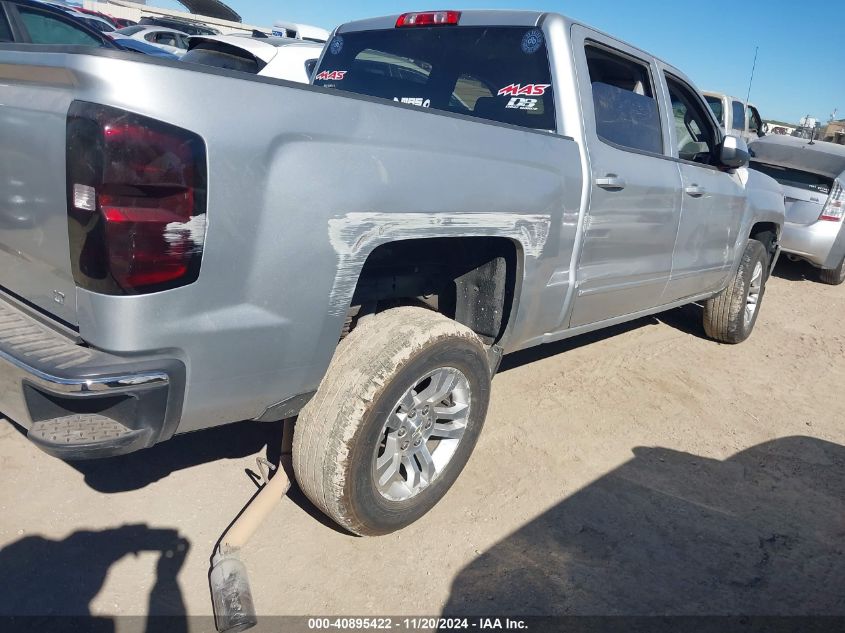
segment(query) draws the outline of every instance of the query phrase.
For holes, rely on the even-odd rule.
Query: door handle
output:
[[[604,177],[595,178],[595,185],[606,190],[618,191],[624,189],[626,185],[626,181],[615,174],[608,174]]]
[[[685,187],[685,192],[690,196],[696,198],[704,196],[706,193],[706,189],[696,184]]]

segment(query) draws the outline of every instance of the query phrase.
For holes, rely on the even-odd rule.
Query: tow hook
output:
[[[220,633],[235,633],[256,626],[257,620],[246,567],[239,557],[240,550],[248,541],[270,512],[285,495],[290,487],[290,481],[282,468],[274,466],[265,459],[259,457],[256,462],[264,484],[220,538],[212,558],[209,577],[216,627]],[[275,475],[269,476],[273,470]],[[269,472],[264,469],[269,466]]]

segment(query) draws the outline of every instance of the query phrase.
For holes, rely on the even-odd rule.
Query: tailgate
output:
[[[808,225],[817,222],[827,199],[827,194],[812,190],[788,186],[783,186],[785,198],[786,221],[795,224]]]
[[[74,86],[61,70],[0,64],[0,193],[0,286],[66,322],[77,325],[76,288],[72,277],[68,239],[65,163],[66,117]]]

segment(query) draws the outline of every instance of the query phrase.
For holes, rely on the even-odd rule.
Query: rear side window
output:
[[[810,172],[752,161],[750,167],[771,177],[783,185],[817,192],[828,196],[833,185],[833,179],[828,177]]]
[[[744,131],[745,119],[745,109],[743,103],[736,101],[732,101],[732,130]]]
[[[20,6],[18,8],[19,14],[33,44],[58,45],[64,45],[103,46],[102,42],[75,25],[48,14]]]
[[[719,122],[723,126],[725,125],[724,112],[722,99],[719,97],[709,96],[705,96],[706,101]]]
[[[437,109],[535,129],[555,130],[553,90],[544,36],[539,29],[520,27],[451,27],[437,26],[355,32],[337,36],[331,41],[314,78],[315,85],[383,98],[420,107]]]
[[[663,143],[659,112],[648,68],[643,64],[594,46],[586,46],[586,54],[593,97],[597,134],[600,138],[613,144],[632,149],[653,153],[663,153]]]

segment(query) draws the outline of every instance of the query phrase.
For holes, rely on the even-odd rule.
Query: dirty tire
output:
[[[721,293],[706,301],[704,305],[704,330],[710,338],[724,343],[735,344],[742,342],[750,336],[758,317],[765,290],[765,283],[768,277],[768,256],[762,243],[756,240],[748,239],[739,267],[733,280]],[[756,310],[748,323],[745,319],[745,310],[751,284],[752,275],[758,263],[762,263],[763,269],[762,285]]]
[[[843,258],[838,267],[831,269],[821,269],[819,272],[819,278],[821,282],[831,285],[839,285],[845,282],[845,258]]]
[[[381,535],[403,528],[420,518],[440,500],[458,477],[475,446],[486,415],[490,391],[490,376],[485,347],[471,330],[438,313],[418,307],[399,307],[361,320],[357,326],[338,346],[330,366],[315,396],[301,412],[294,431],[293,464],[298,484],[310,500],[343,528],[358,535]],[[432,482],[411,498],[400,501],[391,500],[380,494],[376,486],[373,465],[383,426],[399,400],[419,377],[439,367],[458,368],[468,380],[471,393],[471,402],[465,431],[450,461]]]

